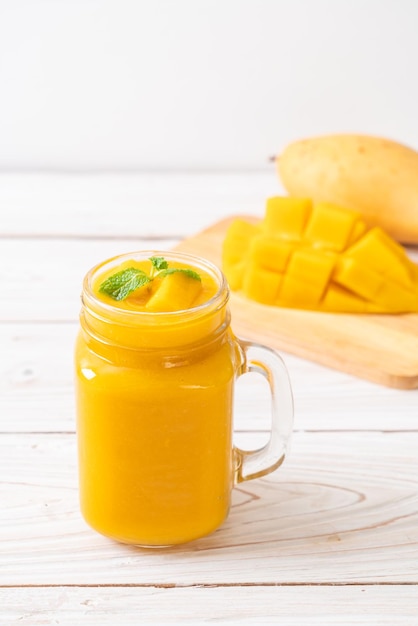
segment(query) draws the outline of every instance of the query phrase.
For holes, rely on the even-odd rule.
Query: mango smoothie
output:
[[[235,469],[233,459],[232,424],[233,382],[241,365],[242,355],[230,329],[227,305],[228,289],[221,272],[209,263],[188,260],[186,255],[150,252],[117,257],[93,268],[85,278],[82,297],[81,328],[76,345],[76,390],[80,493],[81,507],[84,518],[97,531],[118,541],[144,546],[164,546],[186,542],[210,533],[222,524],[228,513]]]

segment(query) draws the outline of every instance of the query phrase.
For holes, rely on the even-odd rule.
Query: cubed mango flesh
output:
[[[225,273],[228,277],[229,284],[232,290],[237,290],[242,288],[242,278],[244,271],[244,259],[245,253],[249,246],[252,239],[259,231],[258,226],[252,224],[242,219],[236,219],[230,226],[227,231],[222,253],[222,265]]]
[[[360,214],[348,209],[339,209],[337,212],[334,205],[326,203],[319,203],[314,206],[309,220],[303,234],[304,237],[313,247],[328,250],[333,250],[340,252],[346,248],[356,224],[360,221]]]
[[[312,210],[312,201],[308,199],[281,197],[272,197],[267,200],[265,216],[261,226],[264,232],[271,235],[277,235],[284,239],[295,240],[299,240],[304,231]]]
[[[252,265],[245,274],[243,280],[243,292],[251,299],[264,304],[275,304],[278,294],[280,284],[282,277],[280,273]]]
[[[368,228],[359,213],[327,203],[314,204],[308,199],[277,197],[268,199],[264,218],[258,226],[242,220],[235,220],[228,229],[223,246],[223,268],[232,290],[241,290],[245,296],[262,304],[333,312],[372,313],[391,313],[418,312],[418,266],[411,261],[403,248],[379,228]]]

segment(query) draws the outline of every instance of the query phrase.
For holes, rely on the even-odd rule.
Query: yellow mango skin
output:
[[[327,202],[361,212],[369,226],[379,226],[395,239],[403,243],[418,243],[418,152],[408,147],[387,139],[363,135],[342,134],[316,137],[290,143],[276,160],[278,174],[289,195],[299,198],[309,197],[315,202]]]
[[[246,297],[266,305],[332,312],[365,313],[395,313],[418,312],[418,267],[407,256],[405,250],[378,227],[367,228],[360,214],[328,203],[307,204],[304,200],[298,204],[293,197],[268,200],[266,216],[258,227],[238,219],[230,225],[224,241],[223,256],[229,262],[223,268],[233,290],[241,290]],[[295,206],[294,223],[291,218]]]

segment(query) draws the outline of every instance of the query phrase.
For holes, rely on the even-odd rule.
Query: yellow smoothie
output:
[[[76,386],[81,510],[86,520],[95,530],[119,541],[146,546],[174,545],[195,539],[214,531],[227,516],[234,475],[232,444],[232,392],[241,357],[229,326],[228,289],[220,271],[205,261],[193,266],[187,256],[165,253],[170,268],[189,268],[199,273],[200,283],[181,272],[156,278],[119,302],[100,291],[100,285],[115,272],[134,267],[149,273],[152,269],[145,254],[124,255],[93,268],[84,281],[82,300],[81,327],[76,346]]]

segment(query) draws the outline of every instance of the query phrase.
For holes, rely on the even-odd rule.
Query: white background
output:
[[[279,152],[290,141],[305,136],[344,131],[383,135],[418,148],[418,0],[0,0],[0,169],[127,170],[228,170],[267,169],[267,156]]]

